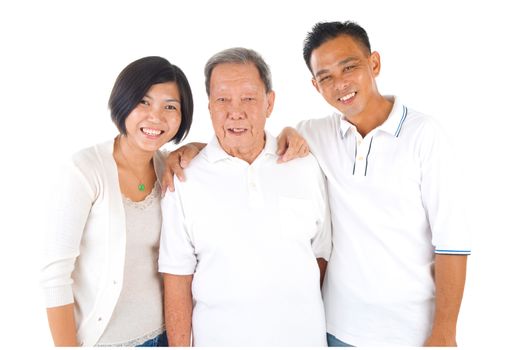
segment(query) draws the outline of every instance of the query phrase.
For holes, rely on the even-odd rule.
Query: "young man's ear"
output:
[[[370,65],[375,77],[376,77],[379,75],[381,67],[381,61],[379,53],[377,51],[373,51],[375,52],[372,52],[369,58],[369,61]]]
[[[311,80],[312,84],[315,88],[317,91],[318,92],[320,93],[320,91],[319,87],[317,83],[317,80],[313,77]]]

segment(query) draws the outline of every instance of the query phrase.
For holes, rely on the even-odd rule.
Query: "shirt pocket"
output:
[[[278,199],[278,206],[280,222],[281,232],[282,235],[297,240],[306,240],[309,242],[315,234],[317,229],[317,218],[312,200],[281,196]]]

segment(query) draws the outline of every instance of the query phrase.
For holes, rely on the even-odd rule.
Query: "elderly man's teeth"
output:
[[[241,128],[232,128],[231,130],[235,132],[242,132],[246,130],[247,129]]]
[[[162,131],[160,130],[151,129],[147,128],[142,128],[142,131],[146,134],[151,136],[155,136],[160,135]]]
[[[355,92],[348,94],[338,99],[340,100],[344,102],[345,102],[350,99],[356,95],[356,92]]]

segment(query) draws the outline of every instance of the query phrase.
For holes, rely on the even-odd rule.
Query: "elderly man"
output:
[[[211,141],[186,169],[187,182],[175,181],[175,192],[168,192],[162,202],[163,218],[159,263],[159,271],[164,273],[165,295],[165,315],[169,344],[173,346],[189,346],[192,341],[195,346],[326,346],[324,310],[319,286],[331,250],[329,214],[323,177],[317,162],[312,155],[281,164],[277,163],[276,139],[265,131],[265,122],[272,112],[274,101],[269,68],[260,55],[249,49],[233,48],[214,55],[206,65],[205,70],[209,107],[215,135]]]

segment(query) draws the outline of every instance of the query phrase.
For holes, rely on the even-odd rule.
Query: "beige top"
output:
[[[102,336],[97,343],[98,346],[136,346],[164,332],[163,308],[162,295],[163,297],[162,279],[158,271],[158,255],[161,224],[160,193],[159,185],[157,182],[154,190],[142,201],[136,203],[123,196],[123,201],[126,217],[126,227],[127,235],[125,264],[122,291],[109,323]]]

